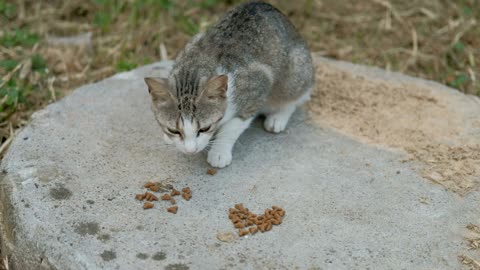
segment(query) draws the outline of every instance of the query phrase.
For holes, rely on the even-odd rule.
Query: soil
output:
[[[393,151],[400,151],[407,155],[405,161],[417,161],[422,164],[421,173],[423,177],[444,186],[448,189],[459,194],[463,195],[479,187],[480,173],[480,136],[472,136],[472,129],[480,128],[480,120],[472,118],[472,112],[459,108],[460,104],[452,94],[441,91],[434,91],[427,85],[400,83],[396,84],[378,79],[368,79],[362,76],[347,72],[322,61],[317,61],[316,66],[317,87],[312,94],[312,99],[308,106],[311,118],[315,122],[328,126],[350,137],[363,142],[384,147]],[[480,116],[480,105],[476,111]]]

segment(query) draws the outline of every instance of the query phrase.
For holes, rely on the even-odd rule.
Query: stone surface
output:
[[[399,155],[355,141],[308,122],[302,112],[296,113],[286,132],[276,135],[266,133],[258,120],[240,139],[235,148],[233,165],[212,176],[207,174],[205,156],[185,156],[163,142],[149,106],[149,101],[142,77],[146,75],[165,75],[172,63],[165,62],[144,67],[79,89],[66,98],[35,114],[32,121],[15,139],[2,163],[3,175],[0,186],[1,206],[2,252],[8,255],[14,269],[309,269],[459,269],[460,265],[456,257],[466,250],[461,231],[467,223],[479,221],[478,191],[463,198],[423,179],[414,170],[415,164],[401,162]],[[220,242],[217,233],[234,231],[227,216],[227,209],[240,202],[256,213],[277,204],[287,212],[284,223],[267,233],[237,239],[232,242]],[[134,199],[135,194],[143,192],[142,185],[149,180],[160,180],[172,176],[176,187],[190,186],[194,197],[190,201],[176,200],[180,210],[174,215],[166,212],[167,202],[155,202],[155,209],[143,210],[142,203]],[[352,65],[339,64],[338,66],[368,76],[381,76],[390,80],[419,80]]]

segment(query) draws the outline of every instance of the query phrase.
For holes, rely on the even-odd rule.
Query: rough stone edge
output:
[[[9,192],[14,188],[9,184],[13,182],[10,179],[11,175],[9,175],[7,171],[2,171],[0,175],[0,240],[1,256],[2,262],[7,256],[8,268],[10,270],[34,269],[49,270],[56,270],[48,263],[48,259],[43,256],[43,252],[34,245],[24,246],[20,245],[18,247],[15,238],[16,234],[21,233],[22,228],[16,226],[14,211],[15,208],[11,202]],[[29,256],[21,256],[25,254]]]
[[[9,149],[1,162],[0,166],[3,170],[0,174],[0,239],[1,255],[2,259],[8,256],[9,260],[9,269],[15,270],[30,269],[55,270],[56,268],[48,262],[48,258],[45,258],[42,251],[33,243],[27,246],[16,246],[15,234],[21,233],[21,228],[15,226],[15,208],[10,199],[10,192],[13,188],[14,183],[11,179],[12,175],[5,170],[9,166],[5,162],[11,152]],[[437,82],[414,77],[397,72],[387,71],[378,67],[368,66],[326,58],[315,54],[313,54],[314,59],[328,64],[350,73],[374,79],[388,81],[394,83],[414,83],[423,85],[432,89],[444,91],[457,96],[461,95],[466,96],[470,96],[480,104],[480,98],[472,95],[466,95],[454,89],[441,84]],[[140,67],[130,71],[116,74],[101,81],[112,80],[128,80],[141,78],[141,74],[151,74],[155,72],[155,67],[171,67],[173,61],[163,61]],[[48,117],[48,113],[52,108],[60,103],[64,103],[67,99],[74,98],[78,92],[85,91],[97,82],[79,87],[68,96],[60,100],[33,114],[30,123],[31,123],[43,117]],[[22,256],[27,253],[29,257]],[[157,73],[164,73],[164,70]],[[16,140],[21,136],[17,135]]]

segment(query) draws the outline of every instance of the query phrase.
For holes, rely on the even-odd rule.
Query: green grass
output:
[[[37,43],[39,40],[39,38],[37,34],[31,33],[25,30],[17,29],[16,30],[9,32],[4,33],[0,38],[0,45],[4,47],[9,48],[16,46],[21,46],[30,47]]]

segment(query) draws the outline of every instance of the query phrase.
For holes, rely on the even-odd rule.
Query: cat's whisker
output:
[[[209,146],[220,145],[231,145],[232,143],[232,141],[213,141],[215,142],[211,142],[209,145]]]
[[[231,133],[236,133],[236,131],[244,130],[244,128],[242,127],[236,127],[238,128],[233,128],[226,130],[219,130],[218,133],[215,134],[215,136],[220,136],[226,134],[226,132]]]

